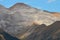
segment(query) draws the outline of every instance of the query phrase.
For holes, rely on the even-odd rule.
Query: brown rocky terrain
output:
[[[0,5],[0,29],[3,29],[4,31],[3,33],[5,32],[8,33],[10,35],[19,39],[21,39],[21,40],[57,40],[57,39],[60,40],[60,38],[59,38],[60,36],[58,36],[60,32],[59,29],[60,30],[60,22],[57,22],[57,21],[60,21],[60,13],[57,12],[48,12],[48,11],[40,10],[41,9],[34,8],[30,6],[23,3],[17,3],[17,4],[15,4],[15,5],[9,8],[6,8],[1,5]],[[56,35],[54,35],[54,32]],[[13,39],[10,39],[13,40]],[[55,32],[56,32],[56,33]],[[45,35],[46,34],[46,35]],[[4,35],[3,35],[4,36]],[[51,39],[50,39],[51,38]],[[14,40],[15,40],[15,39]]]

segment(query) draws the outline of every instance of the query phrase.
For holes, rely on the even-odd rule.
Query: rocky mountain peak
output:
[[[17,3],[8,9],[12,10],[13,9],[24,8],[31,7],[29,5],[22,3]]]
[[[17,5],[24,6],[28,6],[26,4],[22,3],[16,3],[15,6],[19,6]]]

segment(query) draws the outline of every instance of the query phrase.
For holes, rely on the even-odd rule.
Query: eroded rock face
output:
[[[47,26],[47,27],[57,21],[60,21],[60,14],[59,13],[55,13],[45,12],[45,11],[34,8],[22,3],[17,3],[19,4],[16,4],[12,7],[8,9],[3,7],[3,10],[0,9],[0,28],[1,28],[6,32],[10,34],[15,37],[20,38],[18,39],[22,38],[21,39],[25,37],[26,35],[26,37],[30,35],[30,34],[34,32],[34,28],[36,27],[31,26],[35,24],[36,25],[42,25],[43,24]],[[1,5],[0,7],[1,9]],[[28,31],[27,32],[27,30],[28,30]],[[24,37],[24,35],[25,35],[25,36]]]

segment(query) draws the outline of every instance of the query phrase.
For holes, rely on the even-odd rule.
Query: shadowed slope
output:
[[[24,40],[60,40],[60,22],[58,22],[60,21],[56,22],[49,26],[44,28],[45,29],[41,29],[41,31],[38,27],[39,30],[36,32],[34,32]]]
[[[18,39],[17,38],[12,36],[9,34],[5,32],[1,29],[0,28],[0,33],[1,37],[0,35],[1,40],[20,40]]]
[[[21,40],[17,38],[12,36],[5,32],[2,33],[6,40]]]

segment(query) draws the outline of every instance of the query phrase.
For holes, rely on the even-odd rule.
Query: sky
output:
[[[37,8],[42,10],[46,10],[52,12],[60,12],[60,0],[0,0],[0,4],[6,7],[7,8],[11,7],[12,6],[17,3],[24,3],[30,5],[32,7]]]

